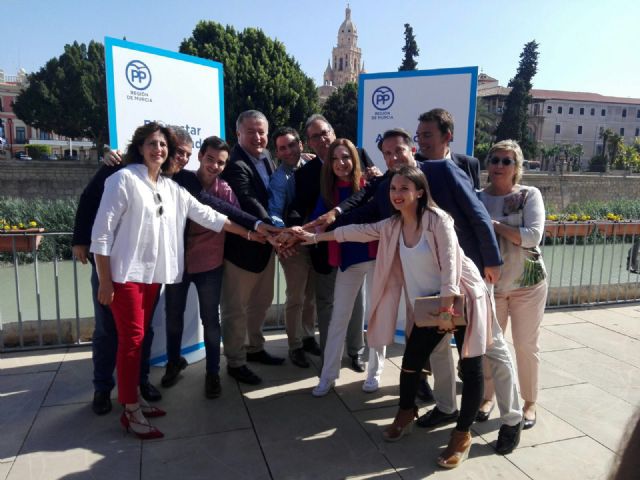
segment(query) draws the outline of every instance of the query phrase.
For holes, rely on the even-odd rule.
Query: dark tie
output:
[[[263,157],[262,160],[266,168],[267,173],[269,177],[273,174],[272,169],[270,163],[266,157]]]

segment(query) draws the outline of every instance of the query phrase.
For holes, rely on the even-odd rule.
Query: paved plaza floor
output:
[[[188,366],[177,386],[162,391],[164,399],[158,404],[169,413],[153,423],[165,433],[165,439],[144,442],[125,434],[119,423],[120,408],[101,418],[92,413],[91,350],[87,347],[4,354],[0,355],[0,480],[51,479],[160,479],[409,479],[432,478],[465,479],[605,479],[621,450],[621,442],[640,405],[640,305],[626,305],[621,307],[549,311],[544,318],[541,341],[541,368],[537,426],[523,433],[519,448],[508,456],[497,456],[493,450],[500,422],[495,409],[488,422],[472,426],[473,443],[469,459],[455,471],[444,471],[434,463],[439,451],[446,445],[451,425],[431,431],[416,428],[398,443],[385,443],[381,436],[382,427],[391,422],[396,410],[402,345],[392,347],[379,391],[370,395],[360,391],[364,376],[343,367],[337,387],[324,398],[315,398],[309,393],[317,381],[318,359],[310,369],[301,369],[288,362],[278,367],[250,365],[264,380],[257,388],[238,384],[226,375],[226,365],[222,360],[222,396],[214,401],[204,398],[204,361]],[[266,350],[286,357],[287,344],[283,331],[269,333]],[[157,386],[164,370],[153,368],[152,379]],[[425,413],[432,406],[422,405],[419,413]]]

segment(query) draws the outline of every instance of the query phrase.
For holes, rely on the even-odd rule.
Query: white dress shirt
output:
[[[90,252],[110,257],[112,281],[119,283],[131,282],[146,283],[176,283],[181,282],[184,268],[184,232],[187,218],[218,233],[223,229],[227,217],[200,203],[184,189],[170,179],[160,176],[155,187],[148,176],[147,167],[143,164],[132,164],[112,175],[106,180],[104,191],[92,231]]]

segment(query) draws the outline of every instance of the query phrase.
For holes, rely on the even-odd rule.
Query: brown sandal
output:
[[[452,469],[457,467],[467,458],[472,442],[472,438],[470,432],[461,432],[455,429],[451,432],[451,437],[448,445],[444,452],[439,456],[437,462],[439,466]]]
[[[414,407],[409,409],[399,409],[392,424],[387,427],[383,432],[383,440],[390,442],[394,442],[400,440],[405,435],[411,433],[414,424],[413,420],[418,417],[418,407]]]

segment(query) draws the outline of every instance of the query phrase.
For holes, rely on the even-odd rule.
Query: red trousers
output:
[[[138,393],[137,389],[140,376],[140,363],[142,346],[145,334],[153,316],[154,308],[161,284],[147,284],[131,282],[121,283],[114,282],[114,298],[111,308],[115,322],[118,338],[118,345],[116,361],[117,371],[118,401],[122,404],[138,403]]]

